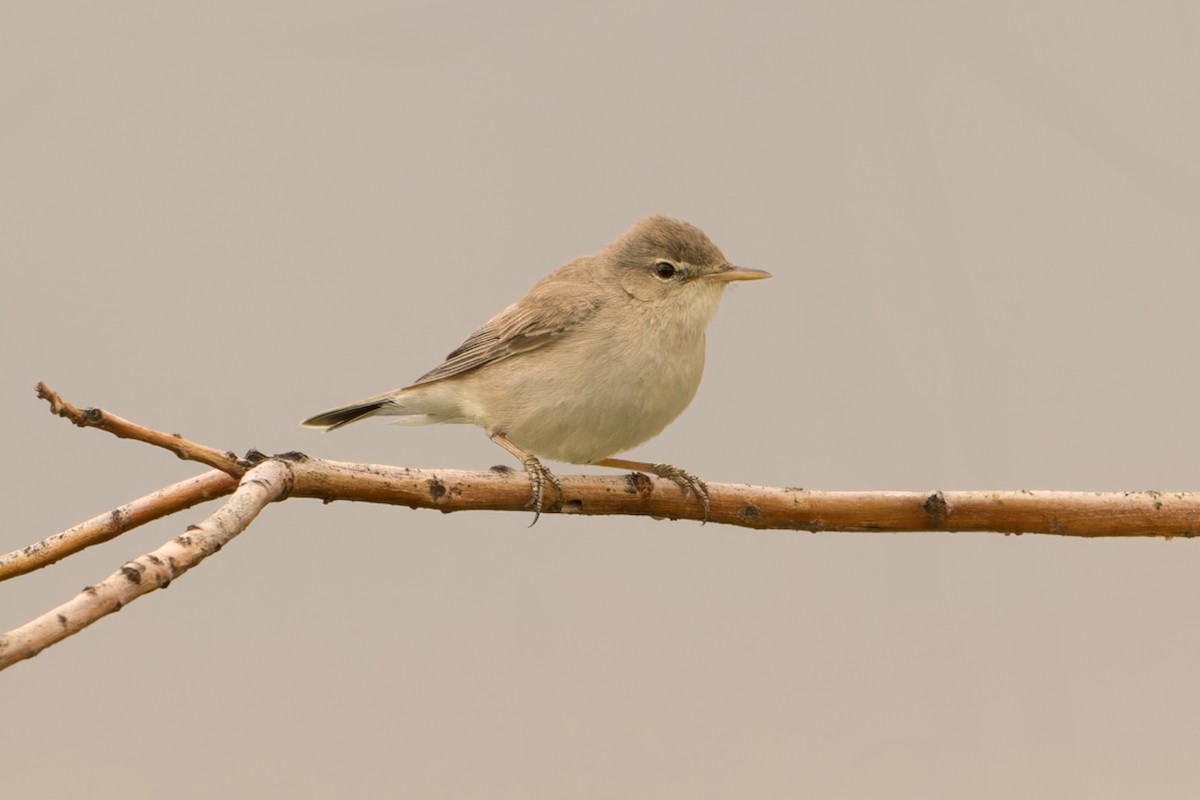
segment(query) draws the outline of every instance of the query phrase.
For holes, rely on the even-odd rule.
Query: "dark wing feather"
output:
[[[605,300],[603,292],[588,280],[575,263],[542,280],[522,299],[507,308],[474,333],[461,345],[448,355],[445,362],[416,381],[413,386],[425,384],[462,374],[500,360],[544,346],[592,317]],[[557,278],[548,287],[547,280]]]

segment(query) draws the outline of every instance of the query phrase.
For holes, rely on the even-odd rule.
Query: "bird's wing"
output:
[[[525,297],[507,308],[479,329],[448,356],[444,363],[419,378],[412,386],[425,384],[459,375],[500,360],[545,346],[592,317],[604,302],[604,296],[590,282],[569,280],[560,269],[558,280],[548,285],[545,279],[533,288]]]

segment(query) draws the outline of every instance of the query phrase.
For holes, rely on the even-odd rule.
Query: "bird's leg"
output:
[[[533,486],[533,492],[529,506],[533,507],[535,515],[530,527],[538,521],[543,507],[543,501],[546,483],[550,484],[558,493],[560,498],[564,497],[560,482],[553,473],[544,466],[536,456],[523,450],[500,433],[489,434],[490,439],[522,462],[525,470]]]
[[[710,512],[710,503],[707,485],[703,480],[681,469],[665,464],[656,464],[620,459],[609,458],[594,463],[598,466],[652,473],[661,478],[667,479],[679,486],[685,495],[694,493],[703,506],[704,515],[703,522],[707,522]]]

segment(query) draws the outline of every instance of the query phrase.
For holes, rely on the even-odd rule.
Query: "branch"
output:
[[[105,616],[115,612],[139,597],[169,584],[211,554],[215,553],[247,527],[267,504],[286,497],[291,485],[290,469],[285,461],[271,459],[248,471],[229,500],[199,526],[189,526],[187,531],[154,551],[127,563],[118,571],[99,584],[87,587],[76,597],[55,609],[0,637],[0,670],[36,655],[43,649],[76,633]]]
[[[168,487],[0,559],[0,580],[31,571],[154,519],[233,491],[232,497],[205,521],[154,551],[124,565],[118,572],[56,609],[0,637],[0,669],[32,656],[148,592],[164,587],[243,531],[269,502],[295,497],[386,503],[446,512],[482,509],[528,511],[531,489],[525,474],[500,466],[487,473],[416,469],[320,460],[296,452],[270,457],[252,450],[245,458],[137,425],[98,409],[78,410],[41,383],[37,394],[49,402],[53,413],[83,427],[94,427],[169,450],[181,458],[207,464],[217,470]],[[1050,492],[838,492],[709,483],[710,521],[750,528],[850,532],[959,531],[1050,534],[1083,537],[1131,536],[1194,537],[1200,521],[1200,493],[1127,492],[1123,493]],[[618,477],[560,476],[562,493],[546,511],[591,515],[624,514],[676,519],[702,519],[702,505],[671,481],[634,473]]]
[[[233,492],[238,480],[220,471],[214,470],[164,488],[19,550],[0,556],[0,581],[39,569],[89,547],[109,540],[127,531],[160,518]]]
[[[841,492],[709,483],[711,510],[708,521],[750,528],[850,532],[970,532],[1037,533],[1084,537],[1133,536],[1194,537],[1200,527],[1200,493],[1125,492],[1109,493],[1037,491],[885,492]],[[500,466],[489,473],[418,469],[328,461],[291,453],[275,457],[290,462],[295,481],[291,496],[384,503],[444,511],[485,510],[529,511],[530,486],[524,473]],[[700,504],[671,481],[634,473],[621,476],[560,476],[564,496],[549,498],[553,505],[544,511],[593,515],[641,515],[660,518],[701,520],[704,514]],[[179,437],[148,429],[95,408],[82,412],[66,403],[42,383],[38,385],[38,395],[50,401],[52,412],[81,425],[95,427],[170,450],[182,458],[199,461],[236,476],[269,457],[252,450],[243,459]]]
[[[97,408],[79,409],[63,400],[43,382],[39,382],[36,387],[38,397],[49,401],[51,413],[69,420],[78,427],[93,427],[111,433],[119,438],[126,438],[154,445],[172,452],[181,459],[199,462],[237,477],[245,473],[246,465],[239,462],[235,454],[191,442],[176,434],[169,434],[149,429]]]
[[[1121,493],[1062,492],[1048,491],[844,492],[708,483],[711,506],[708,521],[749,528],[838,532],[887,533],[931,531],[964,532],[1039,533],[1080,537],[1194,537],[1200,527],[1200,493],[1125,492]],[[529,486],[523,474],[510,471],[483,473],[415,469],[306,459],[293,464],[296,483],[291,496],[394,504],[449,512],[467,510],[528,510]],[[620,477],[560,476],[565,500],[551,511],[590,515],[643,515],[658,518],[702,520],[701,505],[668,480],[655,481],[637,473]]]

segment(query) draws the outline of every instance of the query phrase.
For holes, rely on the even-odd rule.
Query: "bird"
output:
[[[540,516],[548,484],[562,497],[562,485],[540,459],[653,473],[699,498],[707,521],[711,506],[706,482],[681,469],[665,464],[612,458],[658,435],[687,408],[698,390],[704,368],[707,327],[730,283],[772,277],[767,271],[733,265],[701,229],[680,219],[654,214],[646,216],[596,254],[571,261],[537,282],[527,293],[476,330],[438,366],[405,387],[322,412],[303,421],[301,425],[331,431],[372,416],[389,416],[400,424],[473,424],[521,463],[532,484],[533,525]]]

